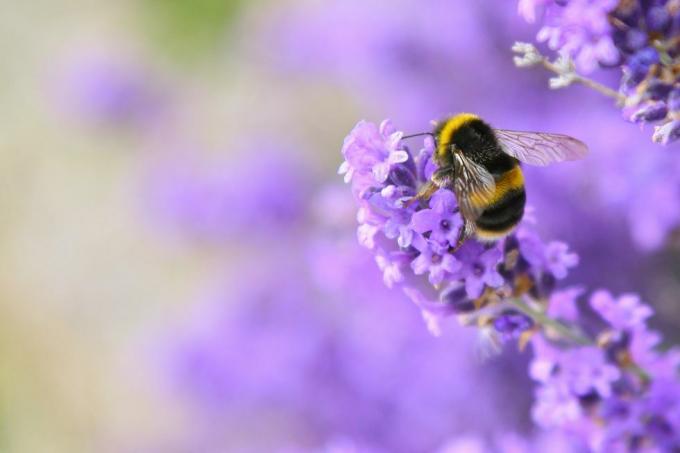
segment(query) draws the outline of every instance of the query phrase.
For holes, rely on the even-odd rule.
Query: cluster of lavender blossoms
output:
[[[386,120],[379,125],[361,121],[345,140],[342,153],[345,159],[339,170],[351,184],[353,193],[359,204],[358,242],[373,251],[387,286],[401,288],[421,309],[431,331],[438,334],[440,319],[450,315],[462,315],[467,322],[475,321],[488,332],[493,343],[498,343],[504,338],[512,338],[532,329],[532,319],[504,301],[514,298],[518,300],[530,292],[535,299],[543,299],[549,296],[557,280],[566,277],[569,268],[578,264],[578,257],[569,251],[566,244],[559,242],[545,244],[525,222],[514,234],[493,244],[484,244],[471,240],[465,242],[455,253],[451,251],[455,245],[463,222],[458,210],[454,192],[440,188],[430,199],[427,207],[409,202],[437,168],[433,159],[434,141],[428,136],[416,158],[401,141],[403,133],[396,130],[390,121]],[[420,283],[426,275],[429,284],[426,291]]]
[[[653,136],[655,142],[667,144],[680,138],[680,0],[629,1],[606,0],[519,0],[519,12],[529,23],[536,20],[538,10],[542,11],[545,23],[538,33],[537,40],[546,43],[553,50],[559,51],[560,57],[552,64],[531,45],[520,43],[514,50],[524,55],[516,60],[519,66],[530,66],[540,63],[560,76],[551,80],[551,87],[558,88],[577,82],[583,83],[617,100],[629,120],[638,123],[657,123]],[[575,72],[589,73],[599,67],[620,68],[622,72],[618,91],[612,90]]]
[[[452,246],[462,225],[454,194],[446,189],[439,189],[427,203],[408,203],[436,169],[432,156],[435,145],[429,136],[416,156],[402,142],[402,134],[387,120],[379,125],[360,121],[345,140],[342,151],[345,160],[339,170],[350,184],[358,206],[358,238],[361,244],[372,251],[387,286],[400,288],[421,310],[429,328],[435,334],[440,333],[440,321],[446,316],[457,315],[463,323],[476,325],[487,343],[497,345],[516,339],[521,349],[530,343],[534,352],[529,374],[538,384],[533,412],[534,421],[540,426],[573,435],[587,448],[594,451],[661,450],[680,448],[680,383],[678,377],[680,351],[657,352],[660,336],[647,328],[646,321],[653,311],[633,295],[624,295],[616,299],[607,291],[594,292],[588,301],[592,312],[579,313],[577,302],[584,292],[579,288],[556,289],[557,281],[566,277],[569,269],[578,264],[578,257],[562,242],[543,242],[525,220],[513,234],[493,244],[483,244],[470,239],[455,253]]]

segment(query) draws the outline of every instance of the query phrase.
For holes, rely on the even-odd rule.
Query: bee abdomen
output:
[[[523,216],[526,197],[524,187],[518,187],[507,191],[494,203],[484,210],[479,218],[475,221],[478,238],[492,240],[503,236],[509,233],[519,222]]]

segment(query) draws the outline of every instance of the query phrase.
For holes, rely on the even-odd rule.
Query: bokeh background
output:
[[[517,17],[515,2],[450,0],[124,0],[113,2],[40,0],[4,3],[0,17],[0,105],[0,208],[0,452],[432,451],[558,451],[560,434],[535,432],[530,419],[532,387],[526,375],[526,355],[510,348],[497,358],[481,359],[475,334],[451,322],[440,339],[429,335],[416,308],[399,293],[386,289],[371,257],[355,244],[355,206],[337,174],[343,137],[360,118],[377,121],[388,117],[408,133],[427,130],[430,121],[458,111],[475,111],[497,127],[562,132],[582,138],[593,152],[587,161],[527,171],[528,198],[544,238],[566,240],[582,258],[568,285],[640,293],[658,312],[653,325],[664,332],[669,343],[679,341],[678,256],[680,213],[680,164],[675,149],[651,144],[648,132],[625,122],[611,102],[581,87],[550,92],[545,73],[514,68],[510,48],[515,40],[531,41],[537,30]],[[605,83],[618,75],[604,70],[593,75]]]

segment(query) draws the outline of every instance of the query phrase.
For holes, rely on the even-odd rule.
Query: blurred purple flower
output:
[[[510,61],[492,57],[497,55],[500,38],[507,30],[503,27],[495,27],[503,17],[512,16],[513,4],[506,2],[485,1],[471,3],[464,0],[426,0],[422,2],[399,0],[387,3],[376,0],[332,0],[320,5],[295,5],[273,10],[258,43],[260,48],[255,53],[280,70],[290,71],[302,77],[322,77],[350,90],[363,102],[372,102],[396,112],[395,118],[414,124],[433,119],[432,115],[444,115],[453,108],[461,110],[472,109],[494,111],[499,96],[515,98],[515,90],[508,91],[496,75],[511,71]],[[456,87],[475,87],[475,90],[456,90]]]
[[[524,18],[527,22],[531,23],[535,22],[537,17],[537,13],[548,5],[552,4],[554,0],[518,0],[518,12],[520,16]]]
[[[618,61],[619,53],[612,40],[612,29],[608,19],[608,13],[615,8],[619,0],[570,0],[562,1],[541,2],[546,4],[545,24],[538,33],[537,40],[541,42],[545,41],[551,49],[563,52],[574,58],[578,68],[587,73],[591,72],[601,64],[606,65],[612,65]]]
[[[196,321],[173,339],[169,347],[169,363],[174,394],[181,394],[191,403],[197,427],[203,425],[203,419],[233,420],[217,429],[237,430],[239,417],[257,417],[261,419],[277,414],[296,428],[284,433],[270,433],[269,445],[323,445],[331,439],[352,439],[351,444],[378,451],[429,451],[457,434],[499,432],[518,429],[517,417],[508,398],[503,409],[496,406],[503,390],[487,366],[480,366],[471,350],[475,340],[462,331],[450,330],[437,340],[424,330],[408,301],[383,287],[370,255],[332,237],[313,239],[307,263],[313,280],[302,280],[298,260],[291,260],[284,271],[276,266],[276,273],[261,266],[256,273],[239,272],[238,282],[226,284],[210,304],[198,306]],[[254,440],[244,433],[231,442],[247,446]],[[217,434],[203,433],[205,440]],[[514,379],[506,371],[504,380]],[[316,451],[306,447],[297,451]]]
[[[656,128],[653,136],[653,140],[664,145],[675,141],[680,139],[680,121],[676,119],[672,119],[661,126]],[[673,115],[672,118],[676,118]],[[679,112],[675,112],[676,114]]]
[[[578,311],[576,305],[576,300],[586,291],[578,286],[554,291],[551,295],[549,302],[548,315],[557,319],[561,319],[572,322],[576,322],[578,318]]]
[[[533,320],[526,315],[515,310],[506,310],[499,315],[493,322],[494,327],[499,334],[505,339],[510,339],[517,338],[525,331],[533,326]]]
[[[558,279],[562,279],[566,277],[568,272],[568,269],[577,266],[579,262],[578,255],[568,250],[567,244],[555,241],[548,244],[545,251],[546,266],[553,276]]]
[[[680,75],[676,69],[678,64],[677,37],[680,28],[680,10],[675,1],[662,0],[654,2],[605,0],[566,0],[562,1],[540,2],[546,9],[545,24],[538,33],[537,41],[547,41],[551,49],[559,51],[561,56],[548,68],[558,73],[558,77],[551,79],[551,87],[560,88],[585,79],[574,70],[590,73],[599,66],[620,68],[621,72],[618,92],[588,80],[588,86],[616,99],[629,120],[641,123],[658,123],[653,134],[653,141],[666,145],[680,138],[680,87]],[[523,56],[516,59],[517,66],[531,66],[547,61],[532,45],[520,43],[513,49]],[[535,18],[536,2],[522,0],[519,4],[519,12],[531,23]],[[576,64],[575,68],[566,57],[573,58]]]
[[[306,176],[300,173],[295,154],[273,148],[269,151],[260,149],[246,152],[240,157],[231,157],[203,169],[195,159],[183,154],[153,157],[145,181],[148,200],[146,209],[161,228],[172,229],[197,238],[218,241],[236,237],[243,232],[254,233],[268,231],[278,231],[295,226],[305,215],[304,203],[309,182]]]
[[[625,295],[617,299],[605,291],[597,291],[590,297],[590,304],[608,324],[598,339],[599,345],[568,349],[558,348],[538,337],[533,338],[534,356],[531,366],[531,376],[541,384],[536,393],[536,401],[533,412],[534,420],[542,426],[561,429],[582,439],[592,451],[631,451],[638,445],[646,445],[654,451],[671,451],[680,447],[680,383],[678,377],[678,366],[680,362],[680,351],[658,352],[653,349],[658,343],[658,334],[647,330],[645,319],[651,315],[651,309],[633,295]],[[657,391],[665,392],[662,406],[650,402],[658,400]]]
[[[70,62],[60,77],[58,89],[59,101],[66,110],[70,111],[86,122],[92,122],[109,126],[121,126],[144,127],[161,115],[168,103],[167,96],[152,77],[140,66],[115,56],[97,56],[92,55]]]
[[[650,307],[641,303],[640,299],[637,295],[631,294],[625,294],[616,299],[607,291],[601,290],[596,292],[591,296],[590,301],[591,307],[605,320],[614,328],[621,330],[629,329],[644,325],[646,321],[653,313]]]

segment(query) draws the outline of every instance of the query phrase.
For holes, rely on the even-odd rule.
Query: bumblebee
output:
[[[513,131],[493,128],[477,116],[469,113],[462,113],[436,123],[434,131],[403,137],[408,138],[420,135],[431,135],[435,141],[435,150],[433,158],[438,167],[428,183],[424,185],[413,200],[427,200],[438,188],[447,188],[454,192],[464,221],[454,251],[468,238],[473,236],[482,241],[493,242],[511,233],[523,217],[526,198],[523,174],[520,163],[543,166],[558,162],[580,159],[587,154],[588,148],[584,143],[574,138],[561,134]]]

